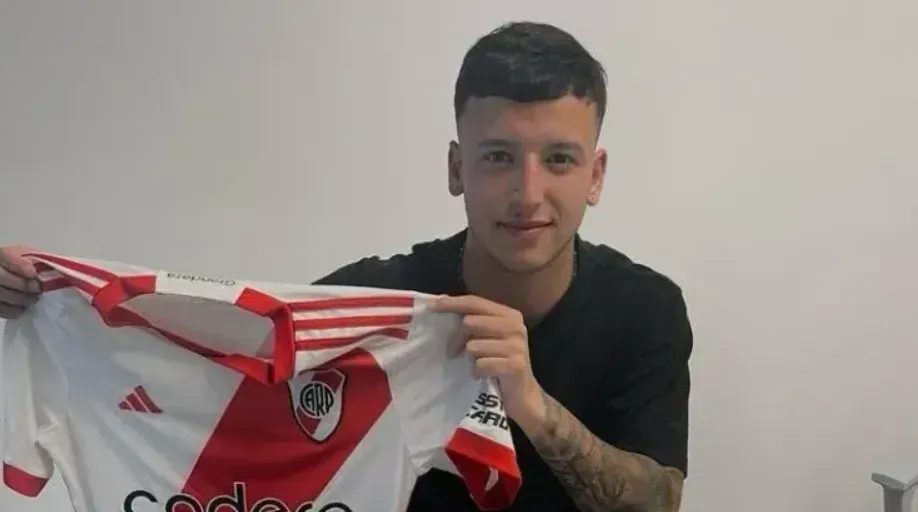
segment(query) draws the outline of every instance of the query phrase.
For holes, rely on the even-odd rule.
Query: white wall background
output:
[[[0,5],[0,243],[24,242],[49,251],[234,277],[305,282],[359,256],[405,250],[415,241],[449,234],[463,226],[462,208],[446,191],[445,155],[452,128],[451,89],[462,55],[474,39],[507,19],[552,21],[576,34],[609,68],[610,110],[602,141],[612,154],[604,204],[591,211],[583,232],[671,275],[685,288],[696,332],[690,468],[685,512],[877,511],[882,501],[869,472],[897,459],[918,470],[918,400],[915,396],[918,345],[918,3],[913,0],[627,1],[541,0],[438,2],[416,0],[309,2],[63,2],[4,0]],[[30,501],[0,490],[0,511],[69,511],[64,488],[56,479],[42,498]]]

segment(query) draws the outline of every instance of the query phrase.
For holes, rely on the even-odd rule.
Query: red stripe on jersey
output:
[[[67,278],[63,277],[56,277],[41,281],[41,291],[44,293],[55,291],[61,289],[69,288],[75,286]]]
[[[67,288],[76,288],[91,296],[97,292],[99,288],[87,281],[70,276],[57,276],[52,278],[39,278],[41,291],[45,293]]]
[[[55,271],[54,267],[53,267],[46,263],[42,261],[34,261],[33,266],[38,273],[49,271]]]
[[[234,492],[244,493],[244,502],[251,504],[262,500],[275,506],[272,510],[307,510],[299,505],[316,500],[390,404],[391,396],[387,375],[370,353],[358,348],[322,367],[295,377],[285,385],[265,386],[249,378],[243,381],[212,433],[186,480],[182,493],[192,496],[202,504],[228,505]],[[296,417],[300,396],[294,396],[294,386],[304,387],[313,381],[303,380],[323,371],[340,372],[344,377],[334,397],[341,409],[331,434],[320,443],[309,432],[315,425],[301,426]],[[326,397],[325,410],[331,406]]]
[[[114,309],[118,308],[128,301],[139,296],[153,294],[155,291],[155,284],[156,280],[155,276],[149,275],[142,275],[138,276],[133,276],[116,278],[99,289],[92,299],[92,304],[100,313],[104,317],[108,316],[109,312]]]
[[[295,330],[312,330],[342,328],[373,327],[379,327],[410,324],[412,320],[412,315],[369,315],[365,316],[345,316],[295,320],[293,324]]]
[[[245,288],[240,294],[236,301],[236,305],[248,311],[271,320],[274,327],[274,342],[273,365],[267,366],[268,376],[268,382],[277,383],[292,377],[294,369],[294,342],[293,315],[288,305],[275,297],[251,288]],[[262,361],[248,356],[245,364],[260,365]]]
[[[296,351],[309,350],[318,350],[338,348],[358,343],[371,336],[380,336],[404,340],[408,339],[409,331],[406,327],[395,327],[393,326],[370,331],[357,335],[337,337],[328,337],[306,338],[297,339],[294,344]]]
[[[117,275],[106,270],[79,262],[57,256],[45,254],[28,254],[25,256],[34,256],[59,265],[66,268],[70,269],[88,276],[108,282],[118,279]]]
[[[342,309],[396,308],[413,308],[414,304],[414,297],[408,296],[370,296],[344,297],[321,299],[317,299],[305,301],[294,301],[289,303],[291,310],[295,312],[308,311],[316,311]]]
[[[521,477],[514,450],[502,444],[462,428],[457,428],[445,449],[447,455],[458,471],[475,502],[481,510],[498,510],[508,507],[514,500],[521,484]],[[491,488],[487,489],[487,484],[490,479],[492,469],[497,472],[497,480]]]
[[[37,497],[47,484],[48,479],[33,475],[19,468],[8,463],[3,463],[2,473],[4,484],[14,491],[28,497]]]

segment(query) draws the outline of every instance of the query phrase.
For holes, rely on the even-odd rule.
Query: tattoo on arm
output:
[[[679,470],[662,466],[649,457],[615,448],[596,437],[574,416],[550,396],[543,394],[546,406],[546,421],[544,430],[532,440],[534,446],[552,470],[580,510],[586,512],[676,512],[680,506],[683,477]]]

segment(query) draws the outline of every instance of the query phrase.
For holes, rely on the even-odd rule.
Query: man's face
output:
[[[451,143],[449,157],[449,189],[454,196],[463,195],[471,233],[490,255],[508,270],[525,273],[537,270],[550,263],[568,246],[580,225],[587,205],[598,203],[605,171],[606,153],[596,148],[598,126],[595,105],[571,96],[565,96],[555,100],[530,103],[518,103],[501,98],[473,98],[468,101],[458,122],[459,143]]]

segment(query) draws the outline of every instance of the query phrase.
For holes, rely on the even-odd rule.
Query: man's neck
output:
[[[527,320],[537,320],[546,315],[561,298],[570,286],[574,270],[574,248],[572,242],[550,265],[531,273],[520,273],[509,271],[493,259],[471,236],[467,234],[463,259],[461,265],[463,279],[469,292],[487,299],[519,310]]]

